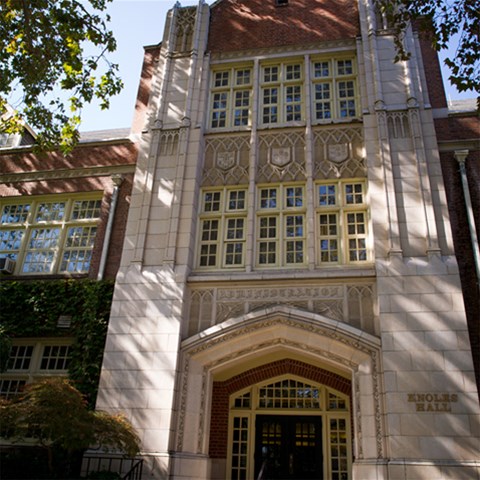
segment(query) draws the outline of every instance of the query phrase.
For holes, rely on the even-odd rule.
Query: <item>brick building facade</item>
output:
[[[113,190],[118,188],[118,196],[103,277],[113,279],[119,267],[137,152],[136,146],[128,137],[129,131],[95,133],[93,137],[86,137],[72,153],[66,156],[58,152],[40,154],[33,151],[33,145],[0,149],[1,175],[2,231],[4,235],[2,249],[3,253],[14,250],[15,254],[9,256],[16,261],[13,275],[5,278],[40,278],[39,275],[48,275],[47,279],[55,277],[62,278],[68,273],[78,277],[97,278]],[[58,262],[63,247],[58,245],[44,248],[53,252],[53,256],[43,255],[41,260],[26,262],[29,248],[23,240],[35,224],[58,227],[63,231],[70,222],[81,225],[83,221],[95,226],[95,233],[88,240],[88,246],[84,251],[89,253],[85,256],[85,265],[64,269]],[[84,205],[87,211],[77,213],[74,218],[68,218],[71,199],[76,199],[80,202],[93,202],[97,204]],[[38,243],[31,251],[44,251]],[[30,205],[32,200],[38,209],[35,213]],[[43,210],[45,218],[39,218]],[[41,233],[37,232],[39,243]],[[12,238],[19,233],[20,238]],[[109,140],[108,135],[115,135]],[[19,248],[11,247],[16,244]]]
[[[457,159],[465,149],[473,205],[478,207],[476,117],[449,115],[436,54],[410,30],[405,38],[413,59],[395,64],[391,32],[369,2],[223,0],[169,11],[160,48],[148,50],[146,68],[151,85],[142,135],[122,262],[116,283],[97,408],[126,412],[140,433],[148,474],[155,478],[216,479],[293,478],[366,479],[376,478],[457,478],[478,476],[478,395],[471,352],[477,341],[478,285],[474,270]],[[461,122],[473,125],[468,132]]]
[[[120,264],[137,153],[137,146],[129,139],[129,130],[100,132],[84,137],[76,149],[66,156],[58,152],[38,153],[34,151],[33,138],[25,144],[0,147],[0,208],[1,214],[0,237],[1,295],[12,296],[17,300],[2,297],[2,342],[5,336],[11,342],[10,357],[0,376],[0,390],[2,397],[11,398],[21,392],[26,384],[47,377],[68,375],[73,366],[72,356],[90,365],[85,378],[75,378],[84,388],[90,402],[94,401],[95,385],[90,385],[99,360],[95,348],[78,339],[89,327],[80,325],[87,320],[82,310],[96,308],[98,315],[110,306],[107,293],[92,301],[89,307],[79,304],[94,287],[91,282],[98,282],[98,292],[108,292],[110,283],[114,280]],[[104,337],[105,331],[90,332],[100,338]],[[57,291],[64,291],[61,298],[54,297]],[[75,287],[68,282],[80,281]],[[102,325],[102,318],[98,318],[98,325]]]
[[[125,194],[132,184],[127,225],[113,228],[112,242],[123,243],[104,354],[97,409],[126,413],[141,437],[145,478],[210,479],[324,478],[333,480],[463,478],[478,477],[479,292],[472,232],[479,231],[479,122],[475,113],[448,111],[437,56],[413,31],[407,31],[406,42],[413,55],[408,63],[394,63],[393,37],[370,1],[292,0],[220,0],[209,6],[201,0],[196,8],[175,5],[168,14],[161,44],[146,48],[132,131],[139,139],[136,146],[126,141],[81,146],[70,159],[52,155],[46,163],[27,152],[2,153],[6,183],[2,194],[7,200],[51,194],[101,192],[101,216],[88,276],[97,277],[97,241],[100,246],[112,188],[108,175],[123,170]],[[106,273],[114,276],[119,249],[115,246]],[[465,180],[472,207],[466,214]]]

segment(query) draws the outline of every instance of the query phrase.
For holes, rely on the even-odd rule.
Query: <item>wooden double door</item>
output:
[[[318,416],[263,415],[257,415],[255,425],[255,480],[272,480],[276,479],[305,480],[323,480],[322,430],[322,417]]]

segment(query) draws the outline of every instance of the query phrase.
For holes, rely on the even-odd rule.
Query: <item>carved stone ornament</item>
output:
[[[288,165],[291,161],[291,155],[290,148],[286,147],[279,147],[277,148],[272,148],[271,153],[271,164],[279,168],[283,168]]]
[[[330,144],[327,146],[328,150],[328,160],[333,163],[338,164],[342,163],[348,159],[349,155],[349,147],[348,143],[340,143],[336,144]]]
[[[236,162],[235,156],[235,152],[232,152],[224,151],[222,152],[218,152],[216,158],[216,166],[220,169],[224,171],[225,171],[229,170],[235,166]]]
[[[265,328],[288,326],[304,331],[307,336],[316,335],[336,341],[354,348],[370,357],[371,370],[370,374],[371,382],[372,405],[374,410],[374,423],[376,442],[376,454],[378,459],[384,458],[384,449],[383,442],[385,435],[382,420],[383,416],[381,396],[381,386],[379,380],[379,362],[377,349],[360,341],[343,334],[339,330],[329,328],[321,324],[313,325],[309,322],[298,321],[292,317],[277,317],[272,318],[258,319],[253,323],[248,324],[215,338],[204,337],[202,341],[194,346],[188,351],[184,351],[183,370],[179,416],[177,444],[177,451],[182,451],[185,431],[187,397],[189,393],[189,367],[192,357],[198,354],[228,343],[236,338],[247,337],[252,333]],[[357,363],[334,352],[300,343],[288,338],[275,338],[251,345],[203,364],[200,414],[198,420],[197,451],[202,454],[205,445],[204,441],[205,431],[205,414],[208,410],[206,403],[210,374],[218,365],[225,365],[237,359],[273,346],[292,347],[303,351],[308,350],[313,355],[325,360],[345,366],[353,371],[355,379],[353,383],[355,404],[356,432],[358,443],[358,458],[364,458],[362,425],[365,421],[363,416],[367,413],[362,411],[362,402],[358,401],[361,396],[361,380]],[[199,391],[195,391],[196,399]]]

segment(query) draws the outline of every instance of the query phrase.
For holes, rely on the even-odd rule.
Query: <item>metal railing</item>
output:
[[[84,455],[82,467],[82,476],[88,478],[88,475],[94,472],[108,472],[117,473],[122,480],[141,480],[143,468],[143,459],[137,458],[127,458],[120,456],[108,456]]]

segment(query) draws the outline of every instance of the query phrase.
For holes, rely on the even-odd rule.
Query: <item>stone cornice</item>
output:
[[[255,58],[263,59],[261,57],[270,58],[275,57],[282,58],[295,55],[304,55],[306,54],[315,55],[332,53],[342,51],[352,51],[356,52],[356,38],[342,40],[328,41],[316,44],[308,45],[280,47],[265,49],[254,49],[238,51],[228,52],[210,53],[210,60],[212,64],[224,61],[244,61]]]
[[[135,172],[135,164],[129,164],[127,165],[121,165],[80,168],[51,170],[32,172],[11,173],[5,174],[0,174],[0,183],[14,183],[50,180],[92,177],[107,176],[113,174],[127,174]]]
[[[80,140],[78,144],[75,147],[75,149],[84,148],[88,148],[100,146],[102,147],[111,145],[134,144],[131,138],[127,137],[119,137],[115,138],[100,140]],[[8,155],[16,153],[21,153],[23,154],[33,152],[36,146],[37,145],[21,145],[14,147],[0,147],[0,157],[3,155]]]
[[[355,282],[360,278],[371,279],[376,277],[376,272],[374,266],[350,267],[344,266],[337,268],[324,268],[313,271],[305,270],[298,270],[289,272],[272,270],[268,271],[242,272],[232,272],[229,274],[221,274],[218,272],[204,273],[197,272],[190,275],[187,280],[190,285],[207,283],[224,285],[228,282],[243,282],[247,283],[264,282],[270,280],[276,282],[280,282],[284,281],[288,284],[291,284],[293,278],[296,282],[302,280],[310,281],[316,279],[320,280],[327,279],[331,283],[333,278],[341,278],[343,283],[346,278],[355,278]]]
[[[456,140],[450,140],[446,141],[438,140],[438,148],[440,152],[452,152],[459,149],[478,150],[480,149],[480,140],[476,139]]]

